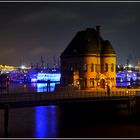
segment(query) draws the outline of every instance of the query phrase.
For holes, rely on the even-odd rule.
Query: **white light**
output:
[[[129,67],[131,67],[129,68],[133,67],[130,63],[128,66]]]
[[[37,79],[36,78],[32,78],[31,81],[32,82],[37,82]]]
[[[25,66],[23,65],[22,64],[21,69],[25,69]]]
[[[125,92],[128,93],[128,91]]]
[[[59,73],[55,73],[57,74],[53,73],[52,74],[46,73],[38,73],[37,76],[37,80],[42,81],[48,81],[46,80],[55,81],[60,81],[61,74]]]

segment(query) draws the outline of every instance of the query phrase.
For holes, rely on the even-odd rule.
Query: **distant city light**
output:
[[[25,66],[23,65],[22,64],[21,69],[25,69]]]
[[[37,82],[37,79],[36,78],[32,78],[31,81],[32,82]]]
[[[127,81],[132,81],[130,80],[136,81],[137,80],[137,76],[136,72],[132,72],[132,70],[130,73],[130,71],[126,73],[122,72],[120,72],[116,74],[116,78],[121,82],[125,81],[126,77],[127,79]]]
[[[129,67],[131,67],[129,68],[133,67],[130,63],[128,66]]]
[[[38,73],[37,76],[32,78],[31,81],[32,82],[40,82],[38,81],[43,82],[47,82],[49,80],[52,82],[59,82],[60,80],[61,74],[59,73]]]
[[[120,68],[120,65],[118,65],[118,68]]]
[[[60,73],[55,74],[57,73],[48,74],[50,73],[38,73],[37,76],[37,80],[42,81],[40,80],[45,81],[49,80],[52,81],[60,81]]]

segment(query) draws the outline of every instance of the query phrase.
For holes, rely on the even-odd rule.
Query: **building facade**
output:
[[[104,88],[108,85],[109,85],[111,89],[112,87],[116,87],[116,53],[111,44],[108,40],[103,40],[100,35],[100,26],[97,26],[96,29],[92,28],[87,28],[86,30],[78,32],[66,48],[62,53],[60,57],[61,59],[61,85],[64,86],[72,85],[78,87],[80,88],[78,89],[91,89]]]

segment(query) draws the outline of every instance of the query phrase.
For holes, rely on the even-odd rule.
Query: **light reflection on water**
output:
[[[37,83],[37,92],[47,92],[47,83]],[[50,83],[50,87],[49,91],[52,92],[53,92],[55,87],[55,83]]]
[[[58,117],[59,119],[58,110],[58,106],[54,106],[52,105],[50,106],[42,106],[34,107],[34,111],[29,113],[35,118],[34,125],[35,123],[35,127],[33,129],[34,133],[32,134],[34,135],[33,137],[39,138],[56,137],[57,137],[58,131]],[[18,92],[24,92],[22,93],[30,92],[28,93],[37,92],[47,92],[47,83],[11,83],[9,90],[9,92],[13,93]],[[50,83],[50,92],[53,92],[55,88],[55,83]],[[19,116],[17,119],[18,119],[21,117]],[[21,116],[22,118],[24,117],[22,116]],[[23,122],[24,124],[24,121]]]
[[[14,93],[17,92],[21,92],[26,93],[29,92],[27,93],[40,92],[47,92],[47,83],[10,83],[9,89],[8,92]],[[50,83],[50,85],[49,92],[53,92],[55,89],[55,83]],[[7,92],[7,90],[3,90],[2,92]]]
[[[121,122],[116,124],[116,119],[112,120],[111,124],[109,124],[105,121],[104,125],[100,123],[100,119],[96,118],[99,125],[96,126],[93,120],[94,120],[94,116],[91,120],[89,118],[90,114],[82,115],[78,112],[83,112],[83,108],[79,109],[81,110],[76,110],[77,114],[71,110],[66,111],[66,114],[65,112],[61,112],[61,110],[59,106],[40,106],[38,107],[29,108],[21,109],[10,109],[9,115],[9,129],[10,137],[21,137],[25,137],[27,134],[27,137],[45,138],[56,137],[60,137],[58,136],[65,137],[97,137],[127,137],[131,136],[135,137],[137,134],[138,138],[140,136],[139,132],[140,128],[140,126],[137,122],[136,126],[135,124],[126,124],[126,122]],[[16,84],[14,85],[15,91],[22,91],[24,87],[25,92],[26,91],[31,91],[44,92],[47,90],[46,85],[45,83],[34,83],[32,84]],[[0,121],[1,124],[0,129],[0,136],[3,137],[4,127],[3,129],[4,119],[1,118]],[[0,113],[1,117],[3,117],[4,113],[2,110]],[[55,90],[54,89],[54,84],[52,84],[51,91]],[[78,128],[80,123],[82,127]],[[78,125],[77,120],[80,120]],[[78,114],[79,116],[75,118]]]
[[[57,137],[57,129],[58,131],[57,124],[57,116],[56,111],[57,107],[52,105],[52,106],[43,107],[45,106],[37,107],[36,106],[35,115],[35,127],[36,125],[35,132],[35,137],[39,138],[50,137]]]
[[[36,88],[36,92],[47,92],[47,85],[48,87],[47,83],[32,83],[31,86],[32,88]],[[53,92],[55,88],[55,83],[50,83],[50,85],[49,92]]]

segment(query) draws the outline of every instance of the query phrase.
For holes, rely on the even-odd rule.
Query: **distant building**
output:
[[[100,35],[100,26],[96,26],[96,29],[92,28],[87,28],[86,30],[78,32],[66,48],[62,53],[60,57],[61,59],[61,84],[62,86],[66,86],[71,85],[79,87],[79,89],[91,89],[104,88],[108,85],[111,87],[116,87],[116,53],[111,44],[108,40],[103,40]]]

